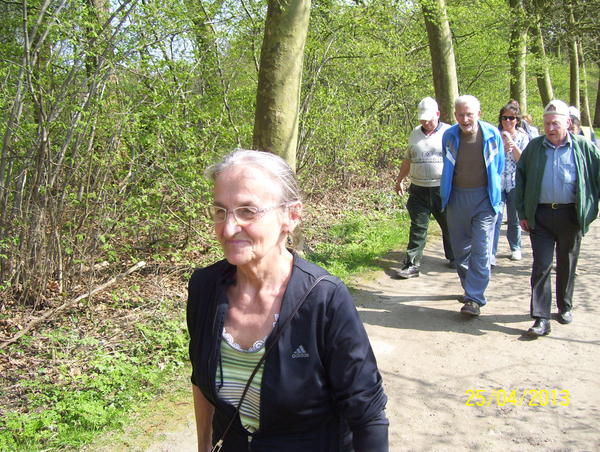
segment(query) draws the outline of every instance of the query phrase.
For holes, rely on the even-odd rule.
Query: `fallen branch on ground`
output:
[[[140,261],[123,273],[111,279],[105,283],[86,293],[60,306],[50,310],[45,313],[40,317],[36,318],[29,323],[20,331],[11,338],[7,340],[0,340],[0,350],[11,344],[17,341],[36,325],[45,321],[52,317],[56,313],[69,308],[76,304],[80,301],[95,294],[103,290],[137,270],[146,265],[144,261]]]

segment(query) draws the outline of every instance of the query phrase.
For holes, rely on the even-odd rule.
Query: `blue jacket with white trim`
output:
[[[505,156],[503,141],[497,128],[489,123],[482,121],[478,121],[479,127],[482,131],[483,135],[483,153],[487,171],[488,185],[488,194],[493,208],[497,214],[501,200],[501,174],[504,168]],[[447,205],[452,188],[452,183],[459,144],[460,127],[457,123],[444,132],[442,139],[443,153],[443,169],[441,179],[440,192],[443,209]]]
[[[253,435],[243,428],[238,415],[224,440],[222,452],[244,450],[302,452],[308,451],[341,452],[362,451],[384,452],[388,450],[388,422],[384,411],[387,399],[383,391],[382,381],[370,343],[353,301],[345,285],[337,278],[329,276],[315,287],[265,360],[261,384],[260,415],[260,428]],[[236,407],[219,399],[216,387],[216,371],[219,364],[222,333],[228,306],[225,289],[234,282],[236,267],[223,260],[203,269],[195,271],[189,282],[187,320],[190,337],[189,351],[192,364],[192,382],[215,408],[213,420],[213,444],[219,440],[234,414]],[[301,258],[294,252],[293,270],[283,298],[278,322],[266,342],[265,347],[269,346],[299,300],[318,277],[327,274],[325,270]],[[301,345],[306,353],[293,356]]]

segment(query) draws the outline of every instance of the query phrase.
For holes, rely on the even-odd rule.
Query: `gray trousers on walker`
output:
[[[497,215],[491,204],[486,186],[470,189],[458,188],[453,186],[447,206],[447,219],[451,242],[457,265],[457,271],[463,288],[465,292],[465,301],[471,300],[482,306],[486,304],[485,291],[489,283],[491,274],[490,261],[493,244],[496,219]]]

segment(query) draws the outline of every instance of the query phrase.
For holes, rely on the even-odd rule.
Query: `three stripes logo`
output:
[[[297,349],[292,355],[292,358],[307,358],[310,356],[309,355],[306,351],[302,345],[300,345]]]

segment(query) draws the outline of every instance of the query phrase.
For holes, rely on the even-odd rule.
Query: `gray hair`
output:
[[[205,176],[214,182],[220,173],[238,165],[251,165],[267,173],[280,189],[281,195],[280,199],[282,203],[293,203],[301,200],[299,184],[295,173],[286,161],[282,158],[269,152],[265,152],[236,148],[222,159],[209,167],[205,171]]]
[[[471,104],[477,111],[481,111],[481,106],[480,102],[475,96],[469,95],[463,95],[458,97],[455,101],[455,110],[458,105],[465,104]]]

